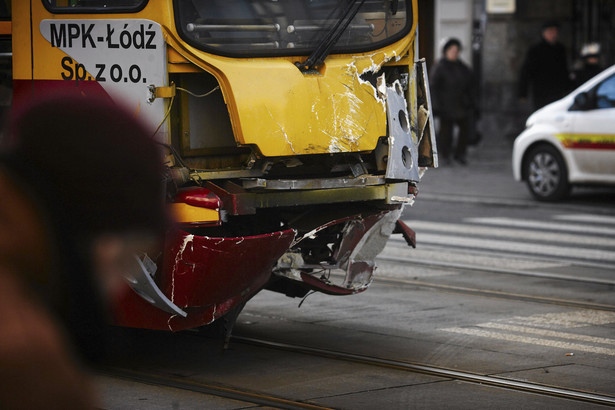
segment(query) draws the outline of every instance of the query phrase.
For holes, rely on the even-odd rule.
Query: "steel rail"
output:
[[[450,285],[430,283],[421,281],[407,279],[391,278],[380,276],[375,279],[375,283],[391,285],[397,285],[401,284],[432,288],[442,290],[453,293],[458,293],[482,296],[521,301],[525,301],[537,303],[558,305],[561,306],[596,310],[611,311],[615,311],[615,305],[611,305],[587,302],[582,302],[571,300],[548,297],[519,294],[494,290],[470,288],[466,287]]]
[[[289,344],[280,342],[268,341],[253,338],[233,336],[232,340],[242,343],[262,347],[316,356],[374,366],[382,367],[462,381],[477,384],[486,385],[513,390],[528,392],[546,396],[552,396],[572,400],[597,404],[615,406],[615,397],[578,390],[569,389],[541,384],[533,383],[493,376],[479,374],[415,363],[386,359],[330,350]]]
[[[428,260],[389,256],[378,256],[376,260],[388,261],[400,263],[409,263],[415,265],[439,267],[450,268],[460,270],[471,270],[494,273],[508,274],[512,275],[561,280],[611,286],[615,284],[615,280],[596,278],[587,278],[549,273],[529,271],[501,268],[471,264]],[[579,263],[577,265],[588,266],[592,266]]]
[[[119,378],[144,384],[174,388],[192,392],[200,393],[264,406],[270,406],[275,408],[295,410],[299,409],[318,410],[329,410],[332,408],[304,402],[292,400],[276,396],[261,392],[250,391],[235,387],[207,383],[164,375],[148,373],[112,367],[100,367],[95,370],[99,374],[115,378]]]

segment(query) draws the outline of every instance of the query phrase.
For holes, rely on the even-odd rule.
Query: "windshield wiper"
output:
[[[332,48],[337,42],[350,23],[354,18],[365,1],[366,0],[350,0],[348,3],[346,8],[339,20],[333,25],[322,39],[317,46],[304,63],[296,62],[297,65],[302,72],[313,70],[322,64]]]

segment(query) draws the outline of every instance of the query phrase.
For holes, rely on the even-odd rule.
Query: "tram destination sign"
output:
[[[40,22],[40,32],[52,48],[57,48],[65,54],[58,62],[59,77],[63,80],[79,82],[84,81],[95,81],[115,100],[143,115],[146,121],[154,127],[164,118],[164,102],[161,98],[153,102],[148,101],[150,84],[158,87],[167,86],[166,45],[161,27],[157,22],[141,19],[93,19],[81,20],[77,19],[55,20],[47,19]]]

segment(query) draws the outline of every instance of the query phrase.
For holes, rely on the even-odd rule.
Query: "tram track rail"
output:
[[[384,274],[378,274],[375,282],[379,284],[396,286],[401,285],[429,288],[445,292],[471,295],[518,301],[522,301],[576,308],[607,311],[615,311],[615,305],[566,299],[544,296],[532,295],[488,289],[468,287],[429,282],[422,280],[391,277]],[[437,268],[443,268],[464,271],[476,271],[488,273],[500,273],[526,276],[536,278],[572,281],[595,285],[615,286],[615,281],[589,278],[573,278],[568,276],[555,274],[526,271],[521,271],[475,265],[448,262],[426,261],[385,256],[377,259],[396,263],[405,262],[410,262],[414,264]]]
[[[204,382],[193,380],[188,378],[126,369],[115,367],[103,367],[97,369],[97,373],[108,377],[117,378],[144,384],[177,389],[197,393],[224,398],[237,401],[281,409],[298,410],[329,410],[332,408],[303,401],[294,400],[272,395],[267,393],[244,389],[244,388]]]
[[[430,288],[442,291],[453,293],[473,295],[503,299],[555,305],[574,308],[608,311],[615,311],[615,305],[586,302],[557,298],[522,294],[493,290],[473,288],[451,285],[431,283],[422,281],[407,279],[389,278],[381,276],[377,278],[378,283],[389,285],[408,285],[426,288]]]
[[[487,375],[416,363],[361,355],[312,347],[302,346],[285,343],[238,336],[233,336],[232,341],[259,347],[281,350],[294,353],[322,357],[334,360],[345,361],[371,366],[375,366],[397,370],[423,374],[451,380],[463,381],[474,384],[486,385],[510,390],[527,392],[545,396],[556,397],[580,402],[597,404],[615,407],[615,396],[604,395],[591,392],[518,380],[491,375]]]
[[[509,378],[435,366],[414,362],[396,360],[305,346],[241,336],[232,336],[232,342],[262,348],[318,357],[336,361],[350,362],[365,366],[372,366],[394,370],[437,377],[445,381],[462,381],[468,383],[558,398],[579,402],[615,407],[615,396],[596,393],[588,391],[519,380]],[[250,390],[239,387],[195,380],[191,378],[115,367],[101,367],[96,370],[99,375],[150,385],[176,389],[248,403],[282,409],[311,409],[315,410],[332,409],[332,407],[314,403],[313,400],[295,400],[270,394],[265,392]]]
[[[546,279],[551,279],[594,284],[615,286],[615,280],[609,279],[586,277],[578,277],[554,273],[493,267],[475,264],[430,260],[417,259],[409,257],[398,257],[390,256],[379,256],[376,260],[398,263],[407,263],[416,266],[424,266],[438,268],[443,268],[466,271],[478,271],[492,273],[505,274]],[[612,268],[613,266],[606,266],[600,265],[599,268]],[[582,265],[585,266],[593,266],[591,265]]]

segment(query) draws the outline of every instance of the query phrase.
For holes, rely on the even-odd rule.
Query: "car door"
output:
[[[579,172],[581,173],[580,177],[587,182],[615,182],[615,74],[604,80],[589,92],[591,103],[590,109],[581,111],[575,111],[573,117],[570,144],[570,148]]]

